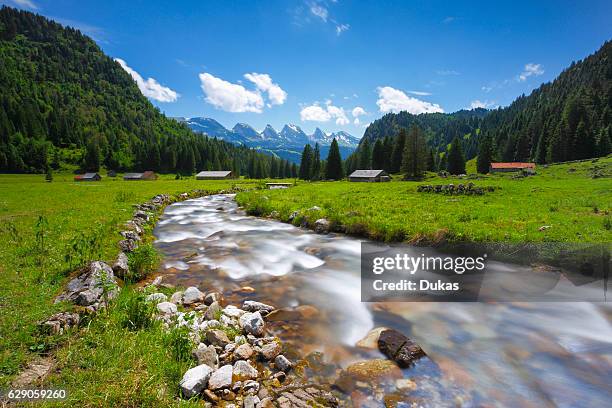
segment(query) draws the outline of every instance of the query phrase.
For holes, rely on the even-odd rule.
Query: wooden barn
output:
[[[499,172],[515,172],[524,170],[528,172],[535,172],[535,167],[536,167],[535,163],[510,162],[500,162],[496,163],[490,163],[490,173]]]
[[[88,173],[77,175],[74,177],[74,181],[80,182],[81,181],[101,181],[101,177],[99,173],[95,173],[91,172],[93,173]]]
[[[159,177],[152,171],[146,171],[142,173],[125,173],[123,179],[129,181],[139,181],[143,180],[150,181],[155,180]]]
[[[196,177],[197,180],[216,180],[231,179],[233,176],[232,171],[226,170],[222,170],[224,171],[202,171],[197,174]]]
[[[349,181],[354,182],[386,182],[390,181],[390,176],[383,170],[356,170],[349,175]]]

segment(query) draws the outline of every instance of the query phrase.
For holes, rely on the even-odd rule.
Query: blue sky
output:
[[[0,3],[28,9],[80,29],[94,38],[106,53],[119,61],[137,80],[144,94],[168,116],[211,116],[230,128],[237,122],[246,122],[261,131],[268,122],[278,130],[286,123],[294,123],[311,133],[317,125],[326,131],[345,130],[360,137],[368,123],[391,111],[406,110],[414,113],[440,111],[450,112],[475,106],[505,106],[522,93],[528,93],[542,83],[553,79],[574,60],[578,60],[593,52],[612,36],[612,1],[577,2],[573,1],[386,1],[368,2],[340,0],[198,1],[147,1],[0,0]]]

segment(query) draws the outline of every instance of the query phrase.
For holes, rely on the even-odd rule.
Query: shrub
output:
[[[128,254],[128,261],[129,271],[126,277],[127,281],[135,282],[141,280],[148,274],[152,272],[157,268],[159,261],[159,256],[155,248],[150,244],[143,244],[137,248],[132,252]]]

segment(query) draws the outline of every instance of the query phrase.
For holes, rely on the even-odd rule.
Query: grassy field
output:
[[[450,241],[567,242],[612,242],[611,218],[612,190],[612,157],[593,162],[589,161],[538,168],[538,174],[531,177],[514,179],[511,174],[485,176],[480,179],[466,180],[455,177],[443,178],[431,174],[424,182],[405,182],[397,175],[391,183],[301,182],[298,186],[285,190],[244,192],[236,198],[251,214],[268,215],[276,211],[280,220],[287,221],[292,212],[299,211],[301,215],[292,220],[297,226],[305,222],[310,225],[317,219],[325,217],[341,230],[378,240],[420,242],[437,241],[444,238]],[[419,184],[433,184],[466,183],[471,181],[477,186],[493,186],[499,189],[481,196],[451,195],[416,192]],[[607,177],[591,178],[593,171],[603,172]],[[321,207],[316,211],[307,210],[314,206]]]
[[[5,388],[27,364],[38,356],[52,355],[57,366],[45,385],[66,388],[69,395],[66,405],[170,406],[189,403],[177,401],[175,384],[191,362],[186,344],[179,333],[165,333],[155,324],[135,330],[128,325],[140,294],[126,287],[109,309],[85,324],[79,332],[53,337],[40,335],[35,323],[68,306],[52,302],[82,257],[112,261],[116,255],[121,225],[132,216],[132,204],[144,202],[158,193],[175,194],[196,189],[214,192],[237,185],[247,188],[261,186],[261,181],[217,181],[175,180],[170,175],[154,182],[128,182],[108,178],[96,183],[74,183],[71,175],[55,175],[53,183],[45,183],[43,175],[0,175],[0,241],[4,244],[0,252],[0,389]],[[534,177],[513,179],[508,175],[472,180],[477,186],[495,186],[500,188],[483,196],[451,196],[415,192],[419,184],[458,183],[467,181],[433,176],[421,183],[394,181],[390,183],[302,182],[288,190],[254,190],[238,194],[238,201],[254,214],[267,216],[275,210],[284,222],[294,210],[301,211],[294,223],[311,223],[324,216],[347,232],[390,241],[413,241],[442,239],[484,241],[488,240],[590,242],[610,242],[612,237],[610,207],[612,200],[612,178],[591,178],[594,165],[609,176],[612,171],[612,158],[589,162],[540,168]],[[73,247],[86,247],[86,254],[77,255]],[[322,208],[317,211],[307,210],[315,205]],[[543,224],[551,227],[540,231]]]
[[[104,178],[103,182],[73,183],[71,174],[55,175],[52,183],[46,183],[43,175],[0,175],[0,240],[3,244],[0,253],[0,389],[4,388],[27,363],[38,355],[55,354],[58,364],[58,372],[49,378],[50,384],[68,387],[71,404],[96,406],[114,403],[123,406],[145,406],[152,400],[162,401],[162,405],[173,401],[175,390],[164,393],[166,384],[175,384],[186,363],[176,362],[158,327],[142,331],[131,331],[123,327],[128,308],[124,307],[135,296],[132,290],[125,290],[109,314],[93,320],[86,331],[77,336],[50,337],[39,335],[36,323],[57,311],[66,310],[66,305],[54,305],[53,300],[79,261],[72,246],[85,245],[87,258],[111,261],[117,256],[120,226],[131,217],[133,204],[144,202],[159,193],[176,194],[197,189],[213,192],[239,185],[248,188],[257,186],[258,182],[229,180],[219,181],[175,180],[170,175],[153,182],[125,182],[120,179]],[[66,259],[66,255],[73,253],[73,259]]]

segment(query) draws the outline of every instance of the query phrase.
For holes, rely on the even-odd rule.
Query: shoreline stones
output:
[[[190,369],[185,372],[179,385],[183,396],[190,398],[199,394],[208,384],[213,372],[212,368],[204,364],[197,366]]]
[[[113,270],[105,263],[100,261],[96,261],[90,263],[80,275],[70,281],[66,287],[66,290],[56,298],[55,302],[69,301],[77,305],[85,307],[92,311],[96,311],[100,306],[104,307],[106,301],[115,297],[118,293],[120,289],[117,283]]]
[[[400,367],[405,368],[409,367],[417,360],[422,357],[426,356],[426,354],[421,348],[421,347],[406,336],[395,330],[390,329],[381,331],[377,342],[379,350],[391,360],[397,363]]]

